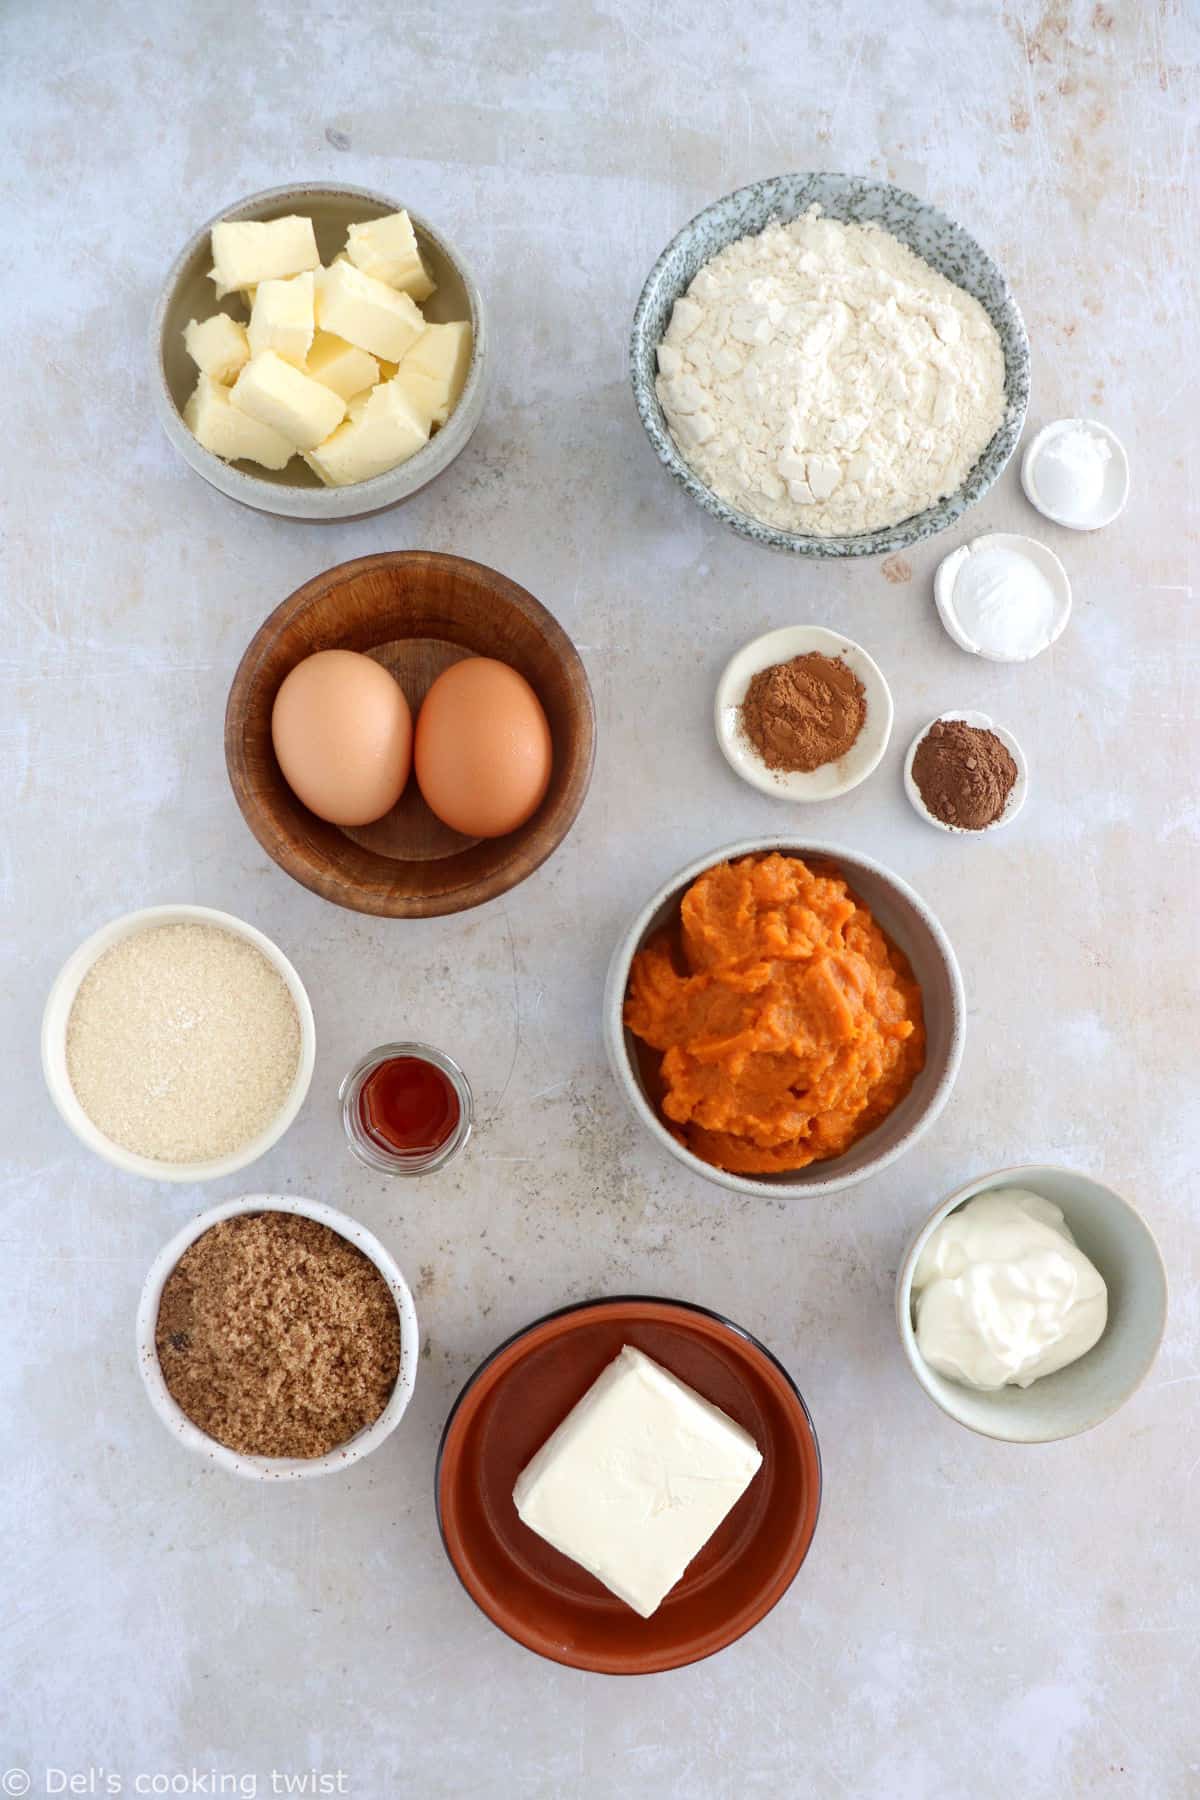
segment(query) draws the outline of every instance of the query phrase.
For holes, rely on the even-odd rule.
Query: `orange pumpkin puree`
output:
[[[840,1153],[880,1122],[905,1095],[925,1061],[925,1034],[920,990],[905,959],[838,875],[813,871],[799,858],[772,854],[718,865],[695,880],[682,901],[680,926],[657,934],[633,959],[624,1013],[629,1030],[660,1056],[661,1111],[679,1139],[700,1158],[725,1170],[750,1174],[792,1171]]]

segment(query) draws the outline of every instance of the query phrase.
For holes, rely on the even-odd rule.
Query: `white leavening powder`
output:
[[[981,305],[881,228],[826,220],[816,208],[787,225],[776,224],[725,247],[702,268],[676,304],[658,355],[657,392],[678,449],[706,485],[740,510],[770,525],[810,535],[855,534],[901,521],[958,489],[1005,416],[1004,361],[999,336]]]
[[[300,1021],[294,1001],[283,979],[255,944],[206,922],[154,926],[121,939],[98,958],[80,985],[67,1024],[66,1056],[69,1080],[84,1111],[101,1132],[129,1151],[165,1162],[209,1161],[237,1150],[273,1122],[290,1092],[300,1057]]]

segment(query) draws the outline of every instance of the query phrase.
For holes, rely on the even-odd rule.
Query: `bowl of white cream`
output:
[[[1116,1412],[1143,1382],[1155,1360],[1167,1319],[1167,1285],[1162,1258],[1149,1227],[1135,1208],[1111,1189],[1083,1173],[1047,1164],[994,1171],[967,1184],[939,1205],[914,1237],[900,1265],[896,1293],[897,1324],[910,1367],[926,1394],[951,1417],[976,1432],[1004,1441],[1033,1443],[1057,1440],[1088,1430]]]

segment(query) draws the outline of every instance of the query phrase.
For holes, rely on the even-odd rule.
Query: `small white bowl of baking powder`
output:
[[[1099,530],[1112,523],[1124,509],[1129,495],[1130,475],[1127,453],[1114,431],[1098,421],[1071,418],[1054,421],[1037,433],[1025,450],[1021,465],[1021,485],[1031,504],[1047,518],[1060,525],[1079,531]]]
[[[197,905],[161,905],[129,913],[98,929],[67,959],[50,989],[43,1016],[41,1039],[42,1070],[54,1105],[78,1140],[125,1173],[179,1183],[215,1179],[245,1168],[272,1147],[294,1121],[307,1095],[315,1063],[315,1028],[310,1000],[295,969],[277,945],[254,927],[228,913]],[[160,1060],[163,1115],[174,1099],[209,1088],[218,1098],[234,1077],[246,1086],[246,1136],[229,1138],[228,1118],[213,1123],[227,1134],[218,1151],[206,1154],[204,1117],[182,1119],[184,1155],[147,1154],[136,1135],[145,1125],[147,1093],[153,1098],[155,1057]],[[72,1017],[86,980],[108,952],[123,948],[126,961],[137,940],[163,927],[192,927],[181,948],[191,960],[170,990],[170,1005],[159,1004],[156,992],[138,994],[139,983],[160,981],[163,967],[157,958],[125,969],[128,1008],[113,1004],[115,986],[110,980],[97,992],[102,970],[85,991],[72,1042]],[[282,1027],[286,1043],[269,1042],[265,1017],[263,1044],[256,1042],[253,1017],[243,1019],[235,1041],[222,1045],[221,1030],[237,1024],[248,994],[261,994],[273,1027]],[[81,1038],[89,1071],[105,1091],[100,1105],[92,1093],[86,1108],[70,1069]],[[218,1000],[207,1023],[194,997],[197,949],[201,954],[200,977],[218,983]],[[112,1123],[122,1108],[121,1080],[128,1074],[133,1132],[125,1133]],[[219,991],[223,970],[222,951],[230,958],[225,994]],[[109,1129],[92,1114],[102,1112]],[[217,1051],[218,1065],[205,1064]]]
[[[1013,663],[1031,660],[1052,645],[1065,629],[1073,606],[1070,583],[1062,563],[1044,544],[1019,534],[989,533],[959,547],[941,560],[934,578],[934,598],[945,631],[961,649],[989,660]]]

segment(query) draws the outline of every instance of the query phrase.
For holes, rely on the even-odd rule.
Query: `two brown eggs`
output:
[[[271,719],[272,742],[281,771],[296,797],[320,818],[343,827],[360,827],[384,817],[398,803],[412,773],[428,807],[444,825],[475,839],[499,837],[517,829],[533,815],[547,792],[552,770],[551,733],[541,703],[525,678],[507,664],[489,657],[469,656],[444,669],[428,690],[414,721],[406,694],[394,676],[371,657],[336,648],[312,654],[292,668],[276,694]]]

